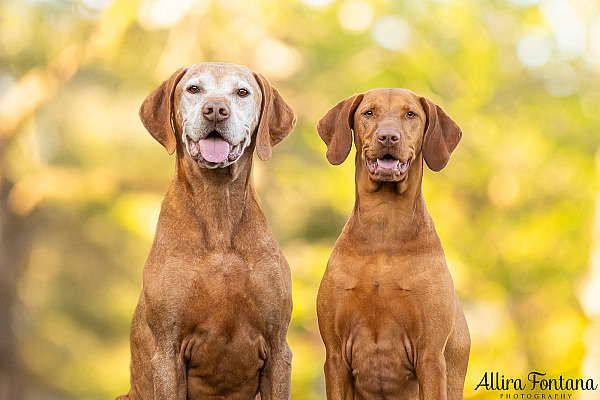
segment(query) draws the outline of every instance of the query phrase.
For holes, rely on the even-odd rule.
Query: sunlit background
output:
[[[292,399],[324,399],[323,348],[316,324],[315,296],[328,256],[354,202],[354,157],[338,167],[327,164],[314,124],[332,105],[352,94],[377,87],[404,87],[431,98],[459,123],[465,134],[447,167],[439,173],[425,172],[423,191],[446,252],[447,260],[469,323],[473,343],[465,392],[469,399],[498,399],[498,393],[474,390],[486,370],[524,379],[529,371],[600,380],[600,201],[598,179],[600,136],[600,9],[596,0],[402,0],[79,0],[4,0],[0,7],[0,399],[109,399],[129,391],[129,326],[141,287],[141,271],[149,251],[162,198],[173,175],[174,159],[144,131],[136,113],[146,95],[179,67],[203,61],[228,61],[244,64],[268,77],[298,114],[298,125],[287,139],[275,147],[270,161],[255,160],[257,189],[270,224],[292,268],[294,308],[288,339],[293,351]],[[599,400],[600,390],[576,393],[571,399]]]

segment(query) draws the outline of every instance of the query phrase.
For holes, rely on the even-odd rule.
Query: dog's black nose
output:
[[[397,144],[399,142],[400,136],[399,132],[394,129],[390,128],[381,128],[377,133],[377,138],[380,143],[389,146]]]
[[[230,109],[228,105],[224,101],[220,100],[209,100],[203,105],[202,109],[202,113],[205,118],[210,121],[217,122],[223,121],[229,117],[230,113]]]

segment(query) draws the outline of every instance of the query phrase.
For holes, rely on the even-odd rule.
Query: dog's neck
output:
[[[193,160],[178,153],[176,169],[172,187],[178,197],[176,201],[188,203],[184,206],[178,208],[186,213],[185,218],[191,219],[203,236],[203,246],[208,249],[225,248],[230,248],[236,233],[243,223],[244,218],[257,198],[254,188],[252,170],[252,158],[254,146],[248,146],[239,160],[227,167],[213,169],[201,168]]]
[[[371,179],[361,157],[357,154],[356,161],[356,199],[354,208],[348,224],[352,226],[351,231],[370,239],[364,243],[375,243],[386,248],[391,248],[421,236],[424,231],[434,230],[433,222],[427,209],[422,193],[423,158],[420,154],[409,167],[407,179],[400,182],[376,182]]]

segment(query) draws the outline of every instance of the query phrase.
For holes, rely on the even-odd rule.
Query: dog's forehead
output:
[[[399,88],[386,88],[382,89],[375,89],[365,92],[362,103],[365,104],[374,105],[384,109],[391,108],[389,109],[400,108],[421,108],[420,97],[411,91]]]
[[[205,86],[209,85],[215,88],[223,88],[240,87],[249,85],[255,88],[260,88],[252,71],[245,66],[229,63],[200,63],[188,67],[187,71],[182,82],[189,84],[196,83]]]

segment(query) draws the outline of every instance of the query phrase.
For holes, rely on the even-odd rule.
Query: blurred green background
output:
[[[0,399],[109,399],[129,391],[129,326],[141,287],[141,272],[152,241],[160,203],[173,174],[174,159],[147,134],[136,112],[147,94],[179,67],[203,61],[226,61],[244,64],[268,77],[298,114],[297,128],[275,149],[269,162],[255,161],[257,189],[268,220],[292,268],[294,308],[288,339],[294,353],[292,399],[324,399],[323,348],[316,324],[315,295],[333,244],[354,203],[354,157],[337,168],[326,163],[325,148],[313,126],[340,99],[376,87],[404,87],[433,99],[463,128],[464,136],[447,167],[439,173],[425,171],[423,191],[442,242],[470,327],[473,342],[465,394],[470,399],[498,399],[498,393],[474,389],[486,371],[498,371],[508,377],[525,379],[528,371],[537,370],[556,376],[600,379],[600,227],[597,216],[600,106],[600,9],[596,0],[434,0],[221,0],[0,0]],[[575,394],[572,398],[599,400],[600,391]]]

